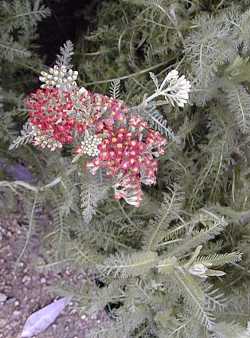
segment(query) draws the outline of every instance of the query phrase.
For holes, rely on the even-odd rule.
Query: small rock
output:
[[[12,297],[13,298],[9,298],[6,303],[11,304],[13,304],[16,300],[16,299]]]
[[[46,284],[46,278],[41,278],[40,282],[42,283],[40,284]]]
[[[28,284],[30,282],[31,278],[29,276],[25,275],[22,280],[22,281],[24,284]]]
[[[7,297],[4,293],[0,293],[0,303],[4,303],[7,299]]]
[[[65,273],[68,277],[69,276],[71,275],[71,271],[68,269],[66,269]]]
[[[13,312],[13,316],[18,317],[21,313],[21,311],[16,310]]]
[[[7,319],[0,319],[0,328],[5,326],[7,322]]]

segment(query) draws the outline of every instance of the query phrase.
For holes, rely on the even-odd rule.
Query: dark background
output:
[[[51,16],[41,22],[38,27],[39,38],[40,52],[44,57],[45,55],[47,66],[54,62],[55,56],[58,52],[60,47],[67,40],[76,41],[78,36],[83,34],[92,28],[95,24],[96,12],[98,7],[103,0],[44,0],[44,4],[51,9]]]

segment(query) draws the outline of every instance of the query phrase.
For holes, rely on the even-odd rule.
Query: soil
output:
[[[41,273],[33,266],[32,262],[43,259],[39,251],[39,243],[32,251],[32,256],[28,250],[23,256],[21,260],[16,265],[18,256],[17,249],[17,243],[24,229],[20,224],[17,215],[4,217],[0,221],[0,338],[20,338],[21,333],[25,322],[32,313],[52,302],[56,297],[47,289],[62,280],[76,287],[80,287],[84,281],[84,274],[71,270],[70,267],[65,267],[60,273],[54,272]],[[33,337],[42,338],[84,338],[91,327],[101,326],[103,322],[109,320],[107,314],[103,311],[91,317],[77,309],[77,304],[71,302],[53,324],[45,332]]]

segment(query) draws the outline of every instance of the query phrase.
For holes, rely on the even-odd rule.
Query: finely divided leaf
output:
[[[120,95],[120,79],[115,79],[115,80],[111,82],[109,92],[110,90],[110,94],[113,98],[118,99]]]
[[[64,44],[60,49],[60,53],[57,57],[56,65],[60,67],[63,66],[70,68],[72,67],[71,62],[72,57],[74,53],[74,48],[73,43],[69,40],[64,43]]]
[[[196,262],[198,262],[203,264],[206,266],[221,266],[228,263],[234,263],[240,261],[241,259],[242,254],[238,252],[231,252],[233,253],[220,254],[216,254],[208,256],[201,256],[197,258]]]
[[[9,147],[9,150],[12,150],[17,148],[20,146],[31,142],[34,137],[35,133],[33,128],[32,127],[29,123],[27,123],[23,126],[23,130],[21,132],[21,136],[17,137]]]
[[[249,133],[250,131],[250,96],[243,86],[236,86],[229,90],[226,97],[229,109],[235,117],[237,123],[240,129],[243,133]]]
[[[118,254],[118,253],[110,257],[104,261],[103,265],[99,266],[100,271],[106,275],[112,275],[115,277],[127,278],[129,276],[137,276],[145,273],[155,266],[157,258],[157,254],[153,252],[137,252],[130,255],[127,255],[123,253]]]

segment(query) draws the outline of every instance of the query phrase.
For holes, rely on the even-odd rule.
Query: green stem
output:
[[[22,258],[27,248],[29,241],[29,240],[31,236],[33,225],[34,215],[37,202],[38,197],[38,193],[36,193],[33,203],[30,217],[29,224],[28,233],[27,231],[26,240],[24,246],[20,254],[17,259],[15,264],[15,268],[14,270],[16,273],[16,270],[18,266],[18,264]]]
[[[166,61],[159,63],[155,65],[139,71],[131,74],[126,75],[119,77],[109,79],[105,80],[101,80],[90,82],[84,83],[85,86],[88,86],[98,84],[102,84],[112,82],[118,80],[123,80],[135,77],[144,74],[160,67],[163,66],[176,59],[176,56],[175,56],[173,57],[172,57]]]

